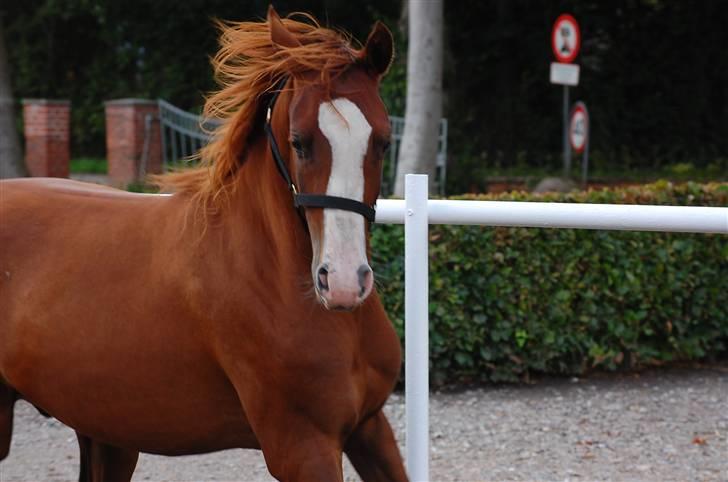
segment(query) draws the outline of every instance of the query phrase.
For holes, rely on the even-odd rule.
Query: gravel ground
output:
[[[728,364],[703,368],[675,369],[624,376],[602,376],[590,379],[548,380],[529,386],[490,387],[450,393],[435,393],[431,398],[431,480],[496,481],[506,480],[571,481],[605,480],[626,481],[728,481]],[[44,419],[30,406],[22,402],[16,406],[16,428],[10,457],[0,464],[0,481],[77,481],[77,447],[74,434],[56,421]],[[134,481],[270,481],[260,452],[239,450],[194,457],[172,458],[141,455]],[[401,394],[394,394],[385,408],[400,441],[404,440],[404,402]],[[359,480],[347,464],[345,471],[347,480]]]

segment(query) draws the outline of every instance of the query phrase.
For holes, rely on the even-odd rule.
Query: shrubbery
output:
[[[560,374],[579,374],[593,367],[611,370],[682,359],[700,359],[724,354],[728,347],[728,238],[724,235],[480,227],[430,226],[430,352],[432,380],[435,384],[489,380],[496,381],[525,379],[532,371]],[[728,206],[728,184],[673,184],[662,182],[636,188],[538,196],[522,193],[494,196],[468,196],[461,199],[718,206]],[[378,290],[399,333],[403,337],[404,285],[403,227],[378,225],[373,230],[374,268],[378,278]]]

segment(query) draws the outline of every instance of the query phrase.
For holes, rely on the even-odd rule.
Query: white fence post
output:
[[[429,335],[428,296],[428,175],[407,174],[405,180],[405,357],[406,445],[408,474],[412,482],[424,482],[429,480]]]

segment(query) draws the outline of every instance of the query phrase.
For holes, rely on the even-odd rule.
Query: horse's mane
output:
[[[321,27],[311,15],[297,13],[290,16],[303,17],[307,22],[287,18],[282,20],[284,25],[300,42],[302,46],[282,48],[272,43],[270,28],[268,22],[217,22],[220,32],[220,49],[212,60],[215,77],[221,88],[207,97],[203,112],[203,117],[220,119],[221,125],[212,132],[212,141],[196,155],[200,162],[196,167],[152,177],[152,181],[163,190],[188,193],[200,208],[215,208],[233,186],[234,175],[239,168],[244,151],[249,146],[261,116],[262,98],[284,76],[300,77],[304,73],[313,71],[320,72],[322,85],[327,88],[333,79],[356,61],[361,52],[352,46],[349,35]]]

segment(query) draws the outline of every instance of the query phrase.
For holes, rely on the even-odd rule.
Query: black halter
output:
[[[294,205],[300,212],[305,224],[305,218],[301,210],[305,208],[329,208],[354,212],[361,215],[370,222],[375,222],[375,205],[368,205],[353,199],[321,194],[311,194],[299,193],[285,162],[282,157],[272,129],[271,122],[272,114],[277,98],[287,82],[288,78],[284,77],[278,83],[267,107],[266,120],[264,128],[268,138],[272,154],[279,172],[288,186],[293,196]]]

